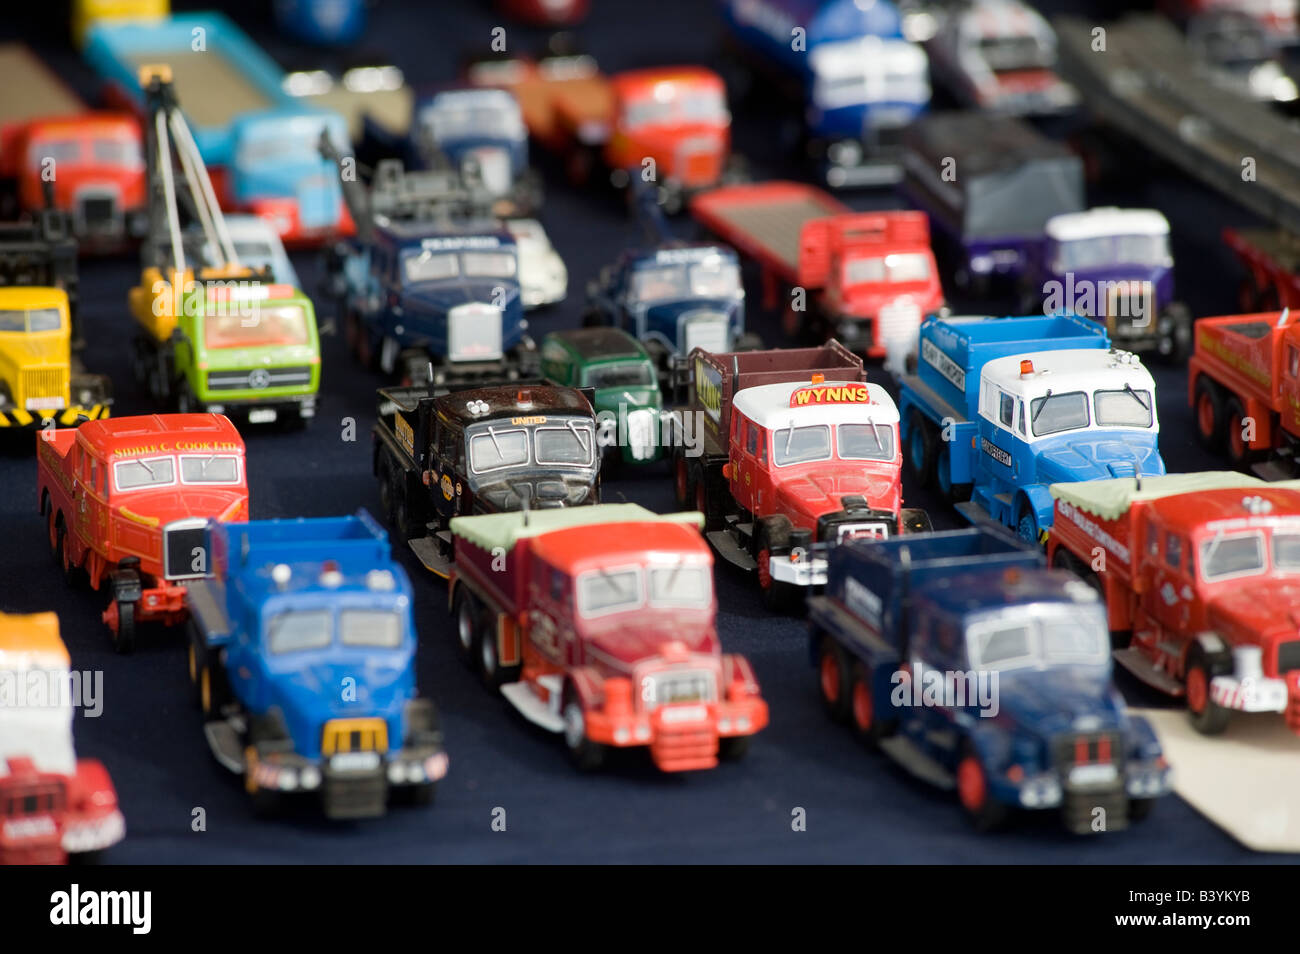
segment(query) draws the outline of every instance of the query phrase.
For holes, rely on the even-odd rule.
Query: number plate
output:
[[[687,722],[700,721],[707,717],[707,709],[703,706],[673,706],[664,709],[661,717],[663,722],[671,724]]]
[[[277,419],[277,411],[274,409],[255,409],[249,411],[248,417],[249,423],[254,424],[271,423]]]
[[[1114,764],[1092,764],[1076,766],[1071,769],[1069,775],[1069,782],[1073,785],[1094,785],[1114,782],[1118,777],[1118,770]]]
[[[332,756],[330,760],[330,767],[332,771],[341,772],[356,772],[373,770],[378,768],[380,763],[380,755],[375,752],[356,752],[354,753],[343,753]]]

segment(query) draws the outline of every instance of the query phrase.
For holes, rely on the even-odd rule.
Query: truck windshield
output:
[[[490,427],[485,431],[470,438],[470,459],[472,471],[479,473],[528,463],[528,436],[526,431],[521,429],[500,430]]]
[[[327,647],[332,642],[332,618],[329,610],[302,610],[279,613],[271,618],[267,627],[268,646],[271,653],[277,655]]]
[[[509,278],[516,274],[517,261],[515,255],[505,252],[465,252],[462,257],[463,274],[470,277]]]
[[[773,437],[774,463],[779,466],[829,459],[831,455],[831,444],[830,429],[829,425],[810,425],[798,427],[789,427],[775,431]]]
[[[620,612],[638,607],[643,603],[643,583],[641,571],[638,567],[619,570],[604,570],[587,572],[580,575],[577,582],[577,601],[580,614],[585,617],[593,617],[615,612]]]
[[[851,259],[844,266],[844,285],[851,286],[859,284],[919,282],[928,280],[930,276],[929,256],[919,253],[900,253],[879,257]]]
[[[1300,571],[1300,533],[1275,531],[1272,538],[1273,563],[1276,568],[1285,571]]]
[[[712,599],[712,576],[705,567],[680,565],[672,567],[655,567],[650,570],[650,601],[652,605],[702,607],[707,607]]]
[[[733,262],[724,260],[715,263],[706,262],[695,265],[690,270],[690,282],[692,293],[698,297],[715,298],[733,297],[741,291],[741,285],[738,266]]]
[[[1063,242],[1059,245],[1055,269],[1060,272],[1093,270],[1119,265],[1157,266],[1167,264],[1170,258],[1167,235],[1129,235],[1125,236],[1107,236]]]
[[[534,431],[535,453],[538,464],[578,465],[583,466],[591,464],[594,458],[594,433],[592,428],[571,422],[565,427],[539,427]]]
[[[455,277],[459,274],[460,268],[459,257],[453,253],[435,253],[428,250],[406,256],[403,260],[403,268],[407,282],[415,283],[444,280]]]
[[[521,139],[524,135],[524,130],[519,112],[507,104],[492,106],[479,105],[468,108],[445,104],[439,104],[425,113],[425,119],[435,142],[446,142],[461,139]]]
[[[1052,394],[1033,399],[1030,403],[1031,415],[1031,426],[1035,436],[1044,436],[1074,429],[1089,427],[1089,404],[1088,395],[1084,392],[1068,392],[1060,394]]]
[[[1098,604],[1090,607],[1054,605],[1032,610],[1028,614],[1017,613],[1014,619],[999,614],[992,619],[973,622],[968,631],[968,649],[973,669],[1007,670],[1074,664],[1104,665],[1109,655],[1109,638],[1107,624]]]
[[[23,333],[57,331],[61,326],[61,314],[58,308],[40,308],[27,310],[0,310],[0,333],[9,332]]]
[[[1149,391],[1127,388],[1123,390],[1099,390],[1094,394],[1095,419],[1099,427],[1129,427],[1150,428],[1154,422],[1153,402]]]
[[[237,456],[223,455],[181,455],[180,460],[182,482],[190,484],[199,483],[237,483],[239,479],[239,460]]]
[[[387,610],[370,610],[348,609],[341,612],[339,616],[340,641],[344,646],[378,648],[395,648],[400,645],[402,636],[402,619],[398,613]]]
[[[93,160],[97,163],[114,166],[133,168],[143,166],[143,159],[139,142],[132,140],[102,138],[91,141],[91,152]]]
[[[688,298],[688,282],[685,269],[679,266],[644,268],[633,272],[630,291],[631,298],[636,302],[648,302]]]
[[[630,128],[681,123],[700,123],[723,124],[729,119],[724,99],[714,90],[681,91],[675,90],[668,84],[660,84],[655,88],[655,97],[629,101],[625,107],[623,124]]]
[[[154,458],[119,461],[114,464],[114,477],[116,486],[119,491],[127,491],[146,487],[168,485],[175,483],[175,460],[170,457],[158,457]]]
[[[652,366],[645,362],[619,362],[613,363],[589,365],[584,371],[582,377],[583,386],[599,389],[621,387],[644,387],[656,384],[656,375]]]
[[[208,316],[204,323],[204,343],[207,348],[215,349],[303,345],[309,342],[308,322],[303,306],[294,304],[278,305],[262,305],[250,302],[245,314],[229,313]]]
[[[31,165],[43,168],[47,162],[71,165],[79,162],[82,154],[82,148],[81,143],[74,139],[65,140],[34,140],[29,148],[29,160]]]
[[[1256,575],[1263,572],[1266,566],[1265,539],[1262,531],[1257,530],[1243,533],[1227,534],[1220,533],[1202,542],[1200,549],[1200,574],[1205,581],[1212,582],[1232,578]]]
[[[863,460],[892,461],[894,457],[894,433],[891,425],[875,425],[868,423],[839,424],[836,438],[839,458],[847,460]]]

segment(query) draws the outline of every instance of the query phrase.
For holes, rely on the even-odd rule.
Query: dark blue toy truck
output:
[[[825,706],[836,721],[847,722],[863,741],[878,747],[920,780],[955,792],[968,817],[981,831],[997,826],[1015,808],[1059,811],[1066,829],[1078,834],[1118,830],[1148,812],[1155,798],[1170,791],[1171,774],[1153,730],[1144,718],[1129,715],[1111,680],[1110,640],[1105,605],[1092,588],[1067,571],[1046,569],[1044,556],[995,528],[970,529],[848,543],[830,551],[826,593],[808,599],[812,653]]]
[[[212,577],[194,582],[188,589],[190,672],[205,719],[205,733],[217,761],[243,777],[258,814],[273,811],[286,796],[302,793],[318,797],[330,819],[380,816],[393,796],[427,803],[448,766],[436,712],[431,701],[416,697],[414,657],[416,645],[410,582],[403,568],[392,559],[386,534],[365,510],[349,517],[254,521],[240,524],[209,523],[205,544]]]

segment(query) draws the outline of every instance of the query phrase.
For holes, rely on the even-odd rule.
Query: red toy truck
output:
[[[1145,683],[1174,696],[1185,696],[1191,723],[1202,733],[1215,734],[1227,727],[1230,710],[1281,713],[1290,729],[1300,731],[1300,484],[1271,484],[1232,471],[1059,483],[1050,487],[1055,500],[1054,524],[1047,542],[1051,565],[1071,569],[1099,589],[1107,601],[1111,631],[1132,633],[1130,645],[1115,651],[1115,659]]]
[[[145,170],[139,125],[133,116],[122,113],[89,111],[77,96],[21,44],[0,44],[0,79],[9,91],[0,101],[0,177],[11,184],[20,209],[32,214],[46,206],[46,190],[51,188],[54,206],[69,213],[75,234],[84,247],[112,249],[144,231]]]
[[[77,758],[73,744],[73,684],[67,650],[60,637],[58,619],[52,611],[28,615],[0,614],[0,674],[12,690],[0,716],[0,864],[61,864],[70,855],[92,855],[123,839],[126,830],[115,790],[104,766],[96,760]]]
[[[663,771],[699,770],[744,754],[753,735],[767,724],[768,712],[749,664],[742,656],[721,653],[716,632],[711,556],[698,531],[699,514],[657,515],[634,504],[606,504],[589,507],[480,515],[452,519],[458,560],[449,587],[458,650],[490,687],[496,687],[530,721],[562,736],[576,764],[583,769],[597,768],[608,748],[647,746],[655,765]]]
[[[43,432],[38,444],[38,490],[40,514],[46,519],[51,550],[71,582],[83,570],[96,590],[109,587],[109,605],[103,615],[117,652],[131,652],[138,624],[155,620],[171,626],[185,619],[185,582],[208,574],[203,540],[207,520],[236,521],[249,519],[243,440],[232,423],[220,414],[151,415],[90,421],[75,429]]]
[[[890,357],[892,367],[901,370],[905,356],[915,352],[921,319],[942,309],[944,297],[931,245],[927,217],[916,211],[855,212],[823,191],[804,184],[777,181],[715,189],[692,198],[690,211],[703,225],[758,263],[762,274],[764,307],[775,308],[784,292],[783,326],[788,336],[808,331],[821,339],[836,336],[871,357]],[[800,310],[791,292],[800,287],[807,295],[806,307]]]
[[[671,451],[676,496],[680,506],[693,506],[705,515],[708,539],[725,559],[743,569],[756,570],[766,605],[776,610],[802,589],[826,584],[826,560],[813,554],[811,545],[861,537],[888,537],[907,529],[929,528],[923,511],[902,511],[898,408],[882,387],[867,382],[862,360],[833,340],[819,348],[713,353],[697,348],[688,357],[689,386],[686,406],[674,412],[675,433]]]
[[[1198,437],[1207,450],[1226,454],[1235,467],[1246,468],[1254,464],[1257,474],[1270,480],[1295,475],[1297,450],[1300,446],[1300,322],[1288,311],[1201,318],[1195,323],[1195,349],[1188,366],[1188,397],[1194,412]],[[1272,452],[1273,460],[1262,460]]]

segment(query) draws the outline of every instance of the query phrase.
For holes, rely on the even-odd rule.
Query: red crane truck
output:
[[[1232,472],[1207,472],[1052,484],[1055,512],[1047,549],[1052,566],[1071,569],[1099,590],[1106,599],[1112,633],[1131,633],[1131,643],[1115,650],[1115,660],[1147,684],[1172,696],[1185,697],[1192,726],[1206,735],[1224,731],[1232,711],[1281,713],[1291,731],[1300,731],[1300,483],[1266,483],[1254,477]]]
[[[1297,476],[1297,452],[1300,448],[1300,325],[1289,311],[1200,318],[1196,323],[1195,349],[1188,366],[1188,399],[1193,409],[1198,439],[1211,452],[1225,454],[1236,468],[1252,468],[1265,480]]]
[[[487,514],[452,519],[457,556],[449,587],[458,651],[491,689],[496,687],[530,721],[562,736],[578,768],[596,769],[608,748],[648,747],[655,765],[663,771],[699,770],[744,754],[754,733],[765,727],[769,716],[751,667],[742,656],[721,653],[716,630],[711,554],[698,533],[699,514],[687,513],[660,516],[633,504],[603,504],[588,507]]]
[[[902,509],[898,409],[882,387],[867,382],[862,360],[833,339],[822,347],[722,353],[694,349],[688,359],[688,403],[673,413],[676,438],[670,442],[678,505],[693,506],[705,515],[708,538],[721,556],[742,569],[756,571],[766,605],[777,610],[806,588],[825,585],[826,561],[811,546],[860,537],[888,537],[907,529],[929,529],[924,512]]]
[[[930,241],[929,224],[925,214],[914,211],[854,212],[829,194],[801,183],[775,181],[714,189],[691,198],[690,207],[695,219],[757,263],[761,271],[764,307],[775,308],[785,291],[783,326],[788,335],[808,332],[824,340],[834,335],[872,358],[887,357],[899,370],[906,355],[914,354],[921,319],[942,309],[945,302]],[[796,289],[804,290],[802,303]]]

